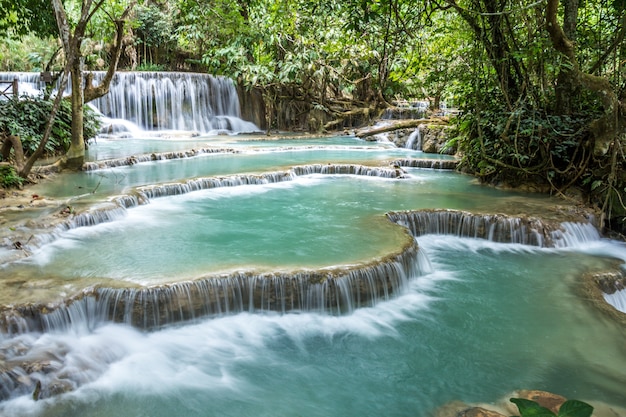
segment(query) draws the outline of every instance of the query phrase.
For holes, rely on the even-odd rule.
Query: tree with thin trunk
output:
[[[80,169],[84,161],[85,151],[85,146],[83,134],[83,108],[84,104],[108,93],[110,84],[117,67],[123,47],[122,42],[124,31],[125,22],[135,4],[134,0],[127,6],[119,18],[110,17],[114,20],[116,29],[116,37],[108,70],[100,85],[93,87],[93,76],[83,77],[83,57],[81,51],[81,46],[84,40],[88,24],[96,12],[102,8],[106,0],[85,0],[81,2],[80,16],[72,31],[65,8],[61,0],[51,0],[58,28],[58,32],[63,46],[65,59],[65,74],[69,74],[71,83],[72,122],[71,143],[69,149],[60,163],[63,168],[74,169]]]

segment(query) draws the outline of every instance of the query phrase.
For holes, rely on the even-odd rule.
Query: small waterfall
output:
[[[67,219],[58,223],[52,232],[33,234],[24,249],[31,251],[35,248],[53,241],[62,233],[71,229],[91,226],[116,220],[126,215],[126,210],[141,205],[146,204],[152,199],[162,197],[181,195],[196,191],[226,187],[233,187],[245,185],[259,185],[293,181],[296,177],[316,174],[329,175],[353,175],[378,177],[391,179],[404,177],[404,171],[398,168],[365,166],[356,164],[313,164],[311,165],[296,166],[289,170],[254,174],[233,175],[221,177],[211,177],[191,179],[181,183],[171,183],[139,187],[127,194],[112,197],[110,201],[92,210],[75,214],[69,214]],[[187,155],[186,153],[171,153],[172,157]]]
[[[255,132],[260,130],[253,123],[242,120],[237,90],[232,80],[224,77],[216,77],[206,74],[170,72],[127,72],[117,71],[112,81],[108,94],[89,103],[105,117],[104,122],[109,123],[104,129],[113,132],[122,128],[128,130],[124,122],[116,122],[115,120],[129,121],[145,130],[155,131],[164,130],[178,130],[204,133],[217,132]],[[19,89],[29,94],[35,94],[45,89],[45,84],[39,80],[39,73],[0,73],[0,80],[19,79]],[[93,72],[96,84],[104,77],[104,72]]]
[[[295,175],[299,176],[317,174],[333,175],[335,174],[348,175],[371,176],[385,178],[401,178],[404,176],[404,172],[397,168],[379,167],[375,167],[353,164],[310,164],[312,165],[297,166],[292,169]]]
[[[86,289],[83,293],[56,306],[41,306],[33,305],[6,308],[0,315],[0,334],[19,334],[28,331],[80,331],[91,330],[101,323],[110,322],[124,323],[143,329],[152,329],[178,322],[242,312],[268,312],[313,311],[334,314],[348,313],[359,307],[370,305],[386,300],[405,289],[410,279],[431,272],[430,262],[419,249],[414,239],[407,235],[407,244],[398,252],[383,259],[361,266],[282,273],[259,274],[238,272],[232,274],[147,288],[98,288]]]
[[[149,288],[91,288],[57,306],[31,305],[5,308],[0,313],[0,355],[7,366],[0,367],[0,401],[23,395],[30,395],[40,387],[39,398],[43,399],[71,391],[91,381],[117,358],[117,353],[98,347],[88,353],[100,360],[81,363],[78,373],[70,350],[62,344],[41,350],[34,339],[27,337],[29,332],[91,333],[98,326],[108,322],[124,323],[143,330],[152,330],[176,323],[243,312],[316,312],[335,315],[353,312],[358,307],[371,305],[389,298],[406,289],[410,279],[433,271],[430,264],[407,231],[407,244],[397,253],[363,266],[270,274],[239,273]]]
[[[586,243],[599,240],[601,237],[596,227],[590,223],[585,223],[563,222],[561,224],[561,228],[552,232],[552,239],[555,243],[555,247],[570,247],[582,245]]]
[[[426,114],[427,107],[419,106],[417,107],[393,107],[385,109],[381,118],[385,120],[412,119],[423,119]]]
[[[553,225],[536,218],[527,218],[513,217],[500,214],[480,215],[454,210],[426,210],[422,211],[390,212],[386,214],[391,221],[408,228],[415,237],[427,234],[442,234],[462,237],[479,238],[502,243],[514,243],[542,247],[566,247],[578,245],[583,239],[593,240],[600,237],[592,223],[561,223]]]
[[[11,81],[17,78],[18,82],[18,91],[19,95],[38,96],[45,88],[45,83],[40,80],[40,74],[33,72],[0,72],[0,81]]]
[[[614,292],[615,293],[609,294],[603,293],[603,296],[606,302],[612,306],[619,311],[626,314],[626,289],[622,289]]]
[[[227,153],[234,154],[241,152],[231,148],[202,148],[200,149],[196,149],[184,151],[177,151],[160,153],[156,153],[105,160],[101,160],[93,162],[87,162],[83,164],[82,169],[84,171],[93,171],[101,169],[107,169],[126,166],[130,166],[141,163],[156,161],[190,158],[205,154]]]
[[[418,126],[409,136],[406,143],[405,148],[417,150],[421,150],[422,148],[422,140],[420,126]]]
[[[107,117],[132,121],[146,130],[180,130],[204,133],[215,131],[242,132],[259,131],[255,124],[241,120],[239,98],[233,82],[227,78],[194,73],[154,72],[117,72],[112,82],[109,94],[94,101],[93,105]]]
[[[404,167],[423,168],[432,169],[451,170],[455,170],[458,165],[459,161],[451,159],[423,159],[399,159],[392,162],[393,165]]]
[[[614,269],[593,273],[587,280],[594,288],[598,288],[602,297],[607,304],[619,312],[626,314],[626,270],[624,270],[624,266],[620,261],[620,265],[616,265]]]

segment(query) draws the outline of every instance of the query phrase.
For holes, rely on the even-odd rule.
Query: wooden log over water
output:
[[[355,137],[364,138],[401,129],[405,129],[416,128],[422,124],[437,125],[448,125],[449,123],[448,118],[431,118],[429,119],[415,119],[409,120],[391,121],[390,123],[383,126],[373,127],[367,127],[359,129],[355,132]]]

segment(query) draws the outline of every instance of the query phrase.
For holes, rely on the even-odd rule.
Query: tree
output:
[[[29,31],[42,35],[51,33],[52,29],[50,16],[54,16],[58,35],[63,46],[65,64],[59,80],[58,91],[50,111],[50,117],[38,148],[24,161],[19,137],[11,137],[10,144],[16,151],[16,164],[19,176],[24,178],[28,176],[37,159],[43,154],[52,131],[54,123],[68,80],[71,80],[71,105],[72,109],[71,142],[68,151],[60,162],[61,167],[73,169],[81,169],[84,159],[85,147],[83,134],[84,124],[84,104],[107,93],[118,64],[122,48],[122,41],[125,23],[135,3],[134,0],[125,5],[108,3],[110,10],[104,10],[105,0],[83,0],[79,6],[77,21],[73,26],[62,0],[51,0],[51,8],[38,0],[22,0],[18,2],[10,2],[0,0],[0,9],[8,11],[8,16],[0,23],[0,30],[9,31],[20,34]],[[107,72],[99,85],[94,87],[92,75],[83,76],[83,55],[82,48],[88,25],[97,11],[102,11],[113,21],[116,35]],[[38,23],[42,26],[31,26]]]
[[[535,188],[563,195],[572,187],[582,190],[587,201],[598,205],[609,219],[626,215],[623,196],[626,183],[626,176],[621,174],[624,161],[624,61],[625,5],[622,1],[610,2],[592,0],[581,3],[576,0],[537,2],[525,6],[509,0],[488,3],[480,0],[469,0],[462,5],[455,0],[445,0],[441,5],[443,11],[454,10],[471,29],[476,46],[472,66],[472,86],[465,98],[465,114],[459,126],[465,135],[460,147],[464,154],[463,167],[488,182],[512,185],[532,184]]]
[[[116,39],[113,47],[112,56],[107,72],[100,84],[94,88],[92,84],[94,78],[87,76],[83,91],[83,55],[81,49],[85,36],[88,24],[96,12],[103,8],[104,0],[82,0],[78,19],[73,29],[70,24],[66,10],[61,0],[51,0],[58,28],[59,36],[63,45],[65,60],[65,67],[62,79],[70,75],[71,83],[72,125],[72,139],[69,149],[61,163],[63,167],[71,169],[80,169],[84,161],[85,147],[83,135],[83,107],[85,103],[105,95],[109,90],[110,83],[117,68],[122,49],[122,41],[124,33],[124,26],[130,12],[135,4],[134,0],[125,7],[120,16],[116,18],[111,14],[107,14],[115,24]]]
[[[50,11],[48,0],[0,0],[0,35],[10,35],[18,37],[34,31],[40,36],[44,37],[57,34],[56,31],[54,15]]]

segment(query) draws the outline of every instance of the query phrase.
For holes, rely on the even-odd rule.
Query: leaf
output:
[[[510,401],[517,405],[519,412],[520,410],[521,417],[554,417],[556,416],[553,412],[546,408],[541,406],[536,402],[531,400],[520,398],[510,398]]]
[[[584,402],[576,400],[568,400],[561,405],[559,412],[558,417],[590,417],[592,414],[594,408],[590,405]]]
[[[595,190],[597,188],[602,185],[603,181],[601,180],[596,180],[594,181],[593,181],[591,186],[591,190]]]

